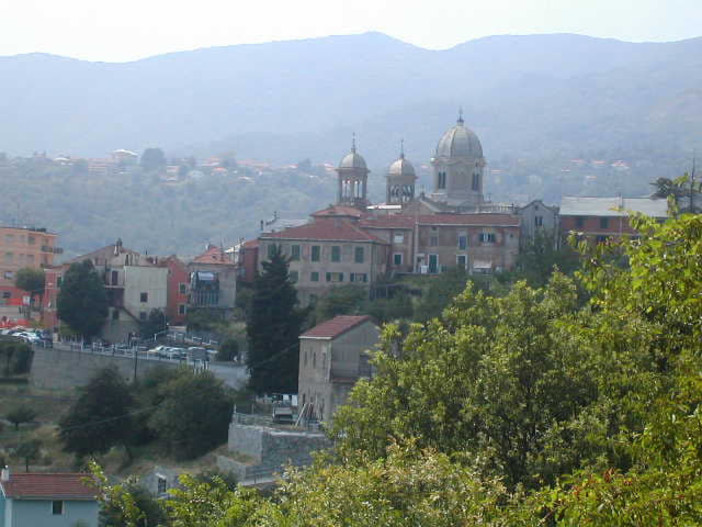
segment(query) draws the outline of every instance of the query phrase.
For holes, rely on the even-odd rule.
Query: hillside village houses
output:
[[[188,309],[202,308],[220,310],[226,317],[233,311],[236,295],[236,267],[222,249],[209,245],[204,253],[186,264],[174,255],[164,258],[145,255],[124,247],[120,238],[115,243],[68,261],[61,265],[45,268],[46,280],[43,300],[42,321],[45,327],[57,329],[60,323],[56,311],[56,303],[63,275],[73,262],[90,260],[102,278],[107,292],[109,308],[108,316],[102,331],[102,337],[111,342],[122,342],[139,333],[140,323],[146,321],[152,309],[162,311],[172,325],[184,324]]]

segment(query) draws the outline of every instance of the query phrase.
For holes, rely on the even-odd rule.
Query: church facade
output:
[[[457,266],[471,273],[489,273],[512,269],[515,265],[520,246],[521,224],[519,208],[486,202],[483,192],[486,162],[480,141],[459,116],[457,123],[441,136],[431,160],[433,175],[433,190],[427,195],[416,195],[416,172],[401,150],[399,158],[390,165],[386,175],[386,202],[372,206],[367,197],[367,181],[369,170],[354,141],[350,152],[342,158],[337,169],[338,181],[337,204],[313,214],[309,223],[275,232],[262,233],[259,237],[259,266],[277,244],[289,258],[291,279],[296,282],[301,303],[308,304],[330,287],[350,283],[369,287],[385,276],[396,274],[438,274]]]

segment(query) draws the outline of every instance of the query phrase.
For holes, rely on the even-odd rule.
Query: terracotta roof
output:
[[[316,218],[319,217],[336,217],[343,216],[356,218],[360,218],[363,216],[363,212],[353,207],[334,205],[325,209],[312,213],[311,216]]]
[[[479,226],[510,226],[517,227],[521,224],[519,217],[515,215],[492,213],[475,213],[471,214],[444,214],[424,215],[418,216],[418,223],[422,225],[464,225],[468,226],[472,225]]]
[[[257,239],[253,239],[247,241],[243,243],[242,247],[247,248],[257,248],[259,245],[259,240]]]
[[[9,498],[20,499],[35,499],[44,498],[49,499],[86,500],[95,499],[98,491],[84,483],[84,479],[92,476],[82,473],[12,473],[8,481],[0,482],[5,495]]]
[[[196,257],[191,263],[196,263],[219,264],[230,265],[233,263],[226,255],[224,251],[221,247],[210,245],[206,251],[202,254]]]
[[[341,315],[335,317],[312,328],[300,336],[300,338],[326,338],[331,339],[336,338],[355,327],[366,321],[372,320],[368,315],[359,316]]]
[[[415,224],[415,217],[411,215],[406,215],[395,214],[391,215],[388,215],[369,217],[362,219],[359,224],[362,228],[395,229],[412,229]]]
[[[279,239],[308,240],[353,241],[362,242],[376,242],[385,243],[383,240],[365,231],[352,221],[347,219],[337,217],[335,218],[317,218],[314,222],[297,227],[290,228],[279,232],[262,234],[259,239],[268,239],[272,238]]]

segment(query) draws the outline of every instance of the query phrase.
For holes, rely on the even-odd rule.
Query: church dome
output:
[[[476,134],[471,130],[464,126],[462,115],[458,120],[456,125],[443,134],[437,146],[436,153],[436,157],[443,157],[447,158],[464,157],[483,158],[482,146]]]
[[[366,163],[364,159],[361,155],[356,152],[354,147],[351,152],[346,155],[339,163],[339,169],[367,169]]]
[[[402,153],[400,157],[390,165],[388,172],[388,176],[393,177],[399,177],[403,176],[416,177],[415,169],[411,163],[406,159]]]

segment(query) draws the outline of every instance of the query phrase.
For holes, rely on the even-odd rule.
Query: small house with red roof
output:
[[[8,468],[4,468],[0,477],[0,527],[72,527],[78,525],[89,527],[97,527],[99,509],[96,489],[85,482],[90,475],[82,473],[11,473]]]
[[[300,412],[303,417],[313,417],[322,422],[329,422],[338,407],[345,403],[352,388],[360,378],[368,378],[371,374],[367,351],[375,347],[379,339],[379,330],[369,316],[342,315],[317,325],[300,336],[298,391],[298,403],[301,408]]]

